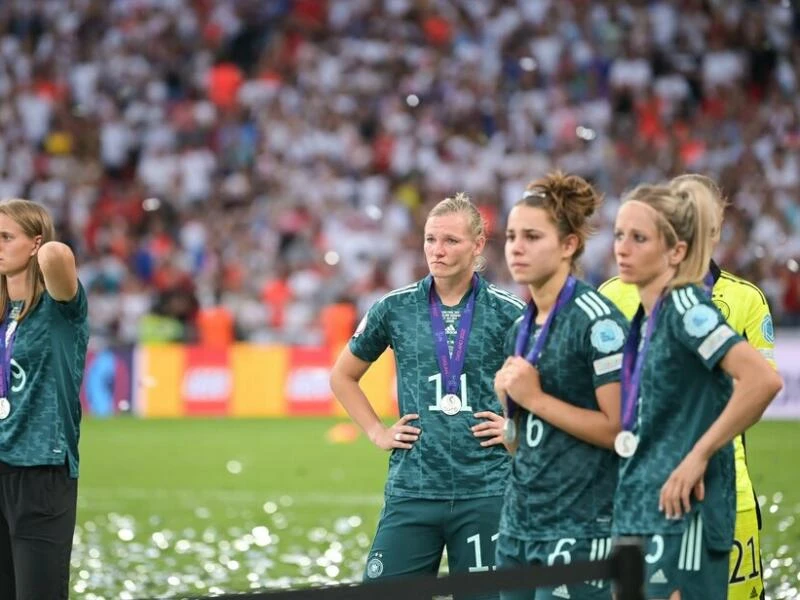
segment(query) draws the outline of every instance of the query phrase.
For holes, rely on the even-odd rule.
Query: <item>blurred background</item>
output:
[[[157,339],[196,340],[205,336],[203,314],[223,306],[236,340],[317,344],[325,339],[322,307],[341,302],[354,305],[358,315],[385,292],[424,275],[420,229],[433,203],[463,189],[479,204],[493,233],[488,251],[490,278],[510,286],[501,253],[504,218],[528,181],[557,166],[591,179],[607,198],[585,265],[588,279],[597,283],[614,274],[610,228],[620,194],[638,184],[697,170],[718,179],[732,203],[718,257],[728,269],[762,286],[779,324],[800,324],[800,209],[800,113],[800,17],[788,0],[563,1],[535,0],[5,0],[0,10],[0,196],[24,196],[47,204],[80,259],[82,279],[89,290],[94,345]]]
[[[697,170],[717,179],[731,202],[717,258],[725,268],[761,286],[779,326],[777,357],[788,384],[771,416],[800,417],[800,269],[800,9],[787,0],[6,0],[0,3],[0,197],[25,197],[44,203],[56,217],[60,237],[74,248],[89,297],[92,344],[85,385],[84,473],[73,579],[77,598],[126,598],[358,578],[379,504],[384,458],[362,441],[335,451],[331,445],[354,437],[344,428],[329,430],[342,416],[327,388],[329,363],[369,306],[384,293],[425,275],[421,231],[428,209],[446,196],[466,190],[480,207],[489,227],[488,278],[514,292],[502,256],[504,218],[529,181],[557,167],[589,178],[607,199],[583,262],[586,278],[596,284],[614,274],[611,227],[621,194],[634,186]],[[773,521],[766,565],[778,599],[796,595],[799,535],[793,518],[800,491],[785,489],[779,458],[798,445],[794,423],[773,423],[751,447]],[[382,415],[394,412],[392,357],[386,356],[371,371],[364,385]],[[129,413],[145,417],[215,416],[215,421],[90,419]],[[300,438],[305,449],[288,462],[276,458]],[[771,449],[768,462],[758,463],[758,447]],[[223,417],[276,417],[265,422]],[[286,418],[327,414],[328,420]]]

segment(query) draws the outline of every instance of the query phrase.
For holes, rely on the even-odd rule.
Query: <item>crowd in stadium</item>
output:
[[[316,344],[335,334],[324,330],[324,308],[350,307],[352,323],[382,294],[425,275],[420,226],[432,204],[463,189],[478,203],[491,233],[487,253],[489,279],[515,292],[502,257],[504,218],[529,181],[556,167],[588,178],[605,194],[605,204],[584,259],[585,277],[595,284],[614,274],[612,226],[620,195],[638,183],[660,181],[684,172],[702,172],[718,180],[731,202],[717,258],[729,270],[758,284],[765,291],[778,324],[800,325],[800,12],[787,1],[703,0],[658,1],[452,0],[17,0],[0,6],[0,196],[40,200],[56,215],[60,237],[74,248],[88,295],[94,344],[129,343],[142,339],[279,341]]]

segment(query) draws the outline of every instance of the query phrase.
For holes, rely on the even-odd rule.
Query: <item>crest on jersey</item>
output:
[[[625,339],[624,331],[618,323],[611,319],[603,319],[596,322],[592,325],[590,338],[592,346],[598,351],[605,354],[619,350],[623,346]]]
[[[356,329],[352,337],[355,338],[359,337],[365,330],[367,325],[368,318],[368,314],[365,314]]]
[[[372,558],[368,561],[366,569],[366,573],[369,578],[377,578],[383,573],[384,567],[383,563],[379,557],[383,555],[379,554]]]
[[[730,317],[730,311],[731,313],[730,307],[725,301],[720,298],[713,298],[713,302],[717,308],[718,308],[722,315],[726,320]]]
[[[761,331],[764,338],[768,343],[774,343],[775,339],[773,322],[771,316],[768,314],[764,316],[761,325]]]
[[[717,312],[709,306],[704,304],[698,304],[689,309],[683,316],[683,322],[685,330],[690,336],[699,338],[704,337],[712,331],[716,327],[719,322],[719,317]]]

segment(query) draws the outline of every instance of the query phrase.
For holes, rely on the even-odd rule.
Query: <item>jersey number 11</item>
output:
[[[442,412],[441,401],[443,396],[442,373],[438,373],[429,377],[427,381],[435,383],[436,404],[428,407],[429,411]],[[460,377],[460,392],[461,408],[459,412],[472,412],[472,408],[468,405],[467,382],[467,375],[463,372]]]

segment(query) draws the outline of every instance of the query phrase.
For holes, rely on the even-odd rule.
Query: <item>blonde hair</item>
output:
[[[452,214],[464,214],[467,218],[468,225],[473,241],[485,235],[485,226],[484,221],[480,213],[472,202],[469,196],[464,192],[457,192],[454,197],[448,197],[436,204],[428,214],[427,219]],[[486,258],[480,255],[475,258],[474,265],[474,270],[480,272],[486,268]]]
[[[42,205],[32,201],[23,199],[11,199],[0,202],[0,214],[7,216],[19,225],[25,235],[31,238],[38,236],[42,237],[40,246],[55,239],[55,230],[52,219],[49,213]],[[28,261],[27,270],[28,295],[25,301],[24,308],[18,319],[21,321],[38,303],[45,290],[44,278],[38,263],[37,255],[33,254]],[[0,315],[5,315],[10,303],[6,275],[0,275]]]
[[[669,249],[674,248],[678,242],[685,242],[687,246],[686,254],[676,269],[675,275],[669,284],[670,289],[689,284],[701,284],[708,271],[714,243],[712,234],[718,223],[717,215],[718,205],[710,189],[702,185],[640,185],[626,195],[623,202],[638,202],[651,208],[656,214],[656,227]]]
[[[584,250],[586,241],[593,232],[589,220],[602,202],[602,196],[598,194],[591,184],[578,175],[569,175],[558,170],[529,183],[522,198],[517,205],[544,209],[558,230],[561,241],[568,235],[575,235],[578,239],[578,246],[571,259],[571,270],[576,270],[577,262]]]
[[[715,202],[717,210],[717,221],[711,235],[715,244],[720,240],[723,219],[725,211],[729,203],[714,180],[704,175],[695,173],[691,173],[674,177],[669,184],[679,191],[684,190],[693,193],[703,193],[704,190],[711,194]]]

